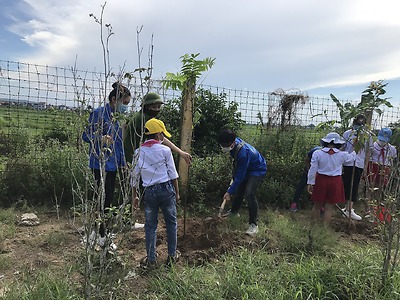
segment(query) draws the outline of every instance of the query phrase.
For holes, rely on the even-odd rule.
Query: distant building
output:
[[[33,102],[35,103],[30,103],[33,108],[37,110],[45,110],[47,106],[46,102],[36,102],[38,103]]]

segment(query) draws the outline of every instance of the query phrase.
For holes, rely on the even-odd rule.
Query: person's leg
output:
[[[116,201],[118,205],[121,205],[125,202],[129,202],[130,200],[130,193],[131,191],[129,179],[129,175],[128,170],[123,168],[119,168],[118,171],[118,175],[119,181],[118,179],[120,192],[118,195],[117,201]]]
[[[351,204],[350,203],[351,210],[350,210],[353,219],[361,219],[361,217],[354,212],[354,202],[355,204],[358,200],[358,192],[362,174],[363,170],[364,169],[359,168],[355,167],[357,168],[354,168],[354,175],[353,184]]]
[[[345,208],[343,210],[346,216],[350,215],[352,219],[357,220],[361,220],[362,218],[354,212],[353,206],[354,202],[356,202],[358,198],[358,190],[361,177],[363,169],[349,166],[345,166],[344,171],[342,176],[345,194],[346,204]]]
[[[237,214],[239,211],[241,207],[244,197],[247,180],[244,180],[238,188],[236,192],[233,197],[232,201],[231,212],[233,214]]]
[[[261,182],[263,178],[264,177],[258,177],[252,176],[250,177],[249,177],[245,185],[245,198],[247,202],[248,206],[249,216],[249,224],[252,224],[257,225],[258,217],[258,203],[256,197],[256,195],[257,189]]]
[[[105,181],[105,192],[104,211],[104,215],[105,221],[100,224],[100,228],[99,232],[101,237],[104,237],[106,233],[107,229],[112,218],[109,215],[109,210],[111,206],[112,208],[114,197],[115,187],[117,171],[108,171],[106,172]]]
[[[298,204],[301,196],[303,194],[304,190],[307,185],[307,171],[306,173],[304,169],[302,175],[302,176],[299,181],[296,187],[295,193],[293,199],[293,203],[294,203]]]
[[[314,204],[312,210],[311,221],[312,225],[316,224],[319,221],[320,217],[320,211],[323,206],[324,206],[324,202],[320,202],[314,201]]]
[[[342,178],[344,187],[346,203],[345,210],[349,210],[352,208],[352,204],[350,200],[351,189],[353,173],[353,167],[351,166],[345,166],[343,167],[343,171]]]
[[[324,204],[324,218],[323,216],[324,224],[325,226],[329,226],[330,222],[332,217],[334,204],[325,202],[327,203]]]
[[[102,217],[104,213],[106,214],[113,200],[113,196],[115,187],[116,171],[112,172],[105,172],[104,177],[105,175],[104,182],[105,195],[104,202],[104,206],[102,205],[101,200],[98,196],[101,194],[99,190],[102,184],[101,179],[102,181],[101,171],[98,169],[92,169],[96,183],[97,187],[96,194],[96,198],[99,199],[98,207],[98,211],[99,217]],[[105,230],[106,232],[105,226],[102,221],[99,225],[99,233],[101,237],[105,237]]]
[[[158,200],[155,193],[151,190],[145,189],[144,195],[145,219],[145,225],[146,247],[147,259],[149,263],[156,262],[156,245],[157,233],[158,217],[158,213],[159,207]]]
[[[160,204],[163,214],[166,226],[167,237],[168,249],[168,257],[176,257],[177,239],[177,220],[176,199],[176,195],[172,183],[168,183],[163,191],[162,200]]]

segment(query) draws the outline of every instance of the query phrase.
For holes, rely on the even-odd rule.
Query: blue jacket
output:
[[[237,154],[236,161],[236,166],[235,171],[233,177],[233,182],[229,188],[227,192],[230,194],[234,194],[242,182],[251,176],[262,177],[266,175],[267,169],[267,165],[265,159],[254,147],[247,143],[244,144]],[[235,146],[230,152],[231,157],[235,159],[235,153],[238,146],[243,140],[237,137],[235,141]]]
[[[97,108],[90,114],[89,123],[82,135],[82,139],[89,144],[89,167],[93,169],[100,169],[100,158],[105,166],[105,171],[116,171],[119,167],[126,166],[122,137],[122,129],[117,120],[113,120],[113,110],[108,103],[103,107]],[[102,144],[102,137],[105,135],[110,135],[113,139],[113,143],[109,146]],[[100,156],[100,149],[102,149],[104,154],[101,159]]]

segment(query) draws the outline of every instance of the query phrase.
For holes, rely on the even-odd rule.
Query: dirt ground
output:
[[[37,214],[40,220],[40,225],[30,227],[16,226],[15,235],[0,242],[0,297],[6,286],[13,281],[22,279],[25,273],[34,274],[43,269],[49,268],[62,271],[69,264],[76,264],[78,258],[84,250],[84,246],[81,242],[83,235],[77,231],[81,224],[72,222],[69,218],[62,217],[58,219],[56,214],[52,213]],[[216,260],[223,254],[239,246],[250,247],[257,239],[243,234],[247,224],[243,224],[243,233],[239,234],[231,234],[226,226],[226,220],[217,218],[215,214],[208,217],[193,217],[187,218],[186,225],[181,217],[178,224],[178,248],[181,253],[181,257],[178,264],[186,264],[195,266]],[[119,233],[114,240],[118,247],[115,254],[125,261],[127,269],[134,269],[138,267],[141,259],[146,256],[145,247],[145,236],[144,229],[140,229]],[[358,241],[377,239],[377,231],[375,225],[367,221],[359,221],[356,226],[348,226],[348,220],[337,215],[333,219],[332,225],[335,231],[340,232],[344,238],[351,240]],[[161,215],[158,229],[157,250],[159,263],[165,262],[167,250],[165,229]],[[310,210],[302,210],[295,213],[275,211],[275,215],[284,215],[298,220],[307,221],[310,215]],[[140,283],[135,283],[145,288],[147,279]],[[82,281],[81,274],[76,277]],[[143,223],[143,219],[138,221]]]

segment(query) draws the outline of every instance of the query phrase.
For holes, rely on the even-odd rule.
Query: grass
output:
[[[4,209],[0,210],[0,222],[5,224],[10,225],[14,224],[16,220],[16,218],[14,210],[10,209]]]
[[[260,217],[259,234],[252,238],[248,238],[248,242],[234,248],[219,256],[218,260],[198,266],[179,265],[169,270],[160,268],[127,281],[123,280],[125,274],[133,269],[113,256],[107,269],[107,283],[103,283],[101,290],[93,290],[93,299],[174,299],[277,299],[380,299],[384,300],[400,299],[400,271],[396,272],[385,287],[381,287],[381,273],[382,257],[378,243],[359,243],[353,239],[349,240],[330,229],[314,228],[310,232],[308,218],[294,218],[292,214],[263,211]],[[37,274],[24,274],[20,280],[11,285],[4,299],[82,299],[82,287],[71,274],[72,269],[54,274],[55,270],[48,269]],[[222,234],[230,233],[233,239],[246,229],[247,214],[244,208],[242,214],[218,225]],[[64,240],[61,233],[53,232],[44,238],[47,244],[56,247],[62,246]],[[0,268],[6,268],[11,263],[6,259],[0,262]],[[310,246],[310,235],[313,241]]]
[[[20,282],[9,287],[6,294],[0,299],[9,300],[13,300],[17,299],[22,300],[41,300],[45,299],[70,300],[79,300],[84,298],[77,295],[76,290],[71,286],[71,282],[67,276],[57,276],[54,274],[42,272],[34,276],[28,275],[24,278],[24,282]]]
[[[63,128],[67,124],[79,124],[86,120],[86,117],[80,118],[78,114],[72,111],[44,110],[36,110],[24,107],[6,107],[0,106],[0,120],[1,128],[0,132],[6,133],[14,128],[18,128],[18,130],[25,129],[30,136],[44,135],[42,134],[59,127]]]
[[[360,250],[356,252],[327,257],[323,255],[309,256],[300,253],[296,255],[272,254],[261,251],[241,248],[235,253],[226,255],[221,262],[201,268],[187,268],[166,274],[160,275],[153,280],[151,288],[153,294],[164,299],[396,299],[396,291],[395,287],[389,291],[379,290],[379,261],[376,251],[370,251]]]
[[[0,210],[0,224],[1,228],[0,233],[0,243],[5,239],[14,237],[16,233],[16,227],[15,223],[16,221],[16,217],[14,211],[11,209],[3,209],[5,210]],[[1,243],[0,245],[0,251],[2,248]]]
[[[66,244],[67,238],[62,232],[49,232],[44,238],[44,239],[43,243],[48,246],[54,248],[56,248],[62,246]]]
[[[176,269],[169,273],[162,272],[156,273],[151,282],[148,299],[372,299],[400,299],[399,289],[400,285],[400,272],[396,273],[388,286],[382,288],[380,277],[382,258],[378,244],[365,244],[349,243],[332,230],[316,227],[309,231],[308,222],[303,222],[291,219],[284,215],[277,217],[273,213],[269,212],[261,219],[272,220],[266,224],[260,225],[260,232],[255,242],[263,247],[239,247],[224,255],[218,261],[197,268],[186,266],[182,269]],[[243,216],[236,218],[230,218],[226,227],[232,230],[232,236],[237,230],[242,231]],[[312,246],[308,239],[312,235]]]
[[[11,258],[7,255],[4,254],[6,253],[2,253],[3,251],[0,246],[0,272],[2,272],[10,268],[11,268],[13,263]]]

